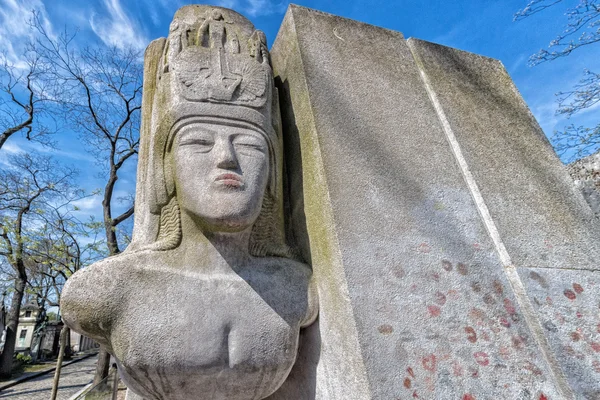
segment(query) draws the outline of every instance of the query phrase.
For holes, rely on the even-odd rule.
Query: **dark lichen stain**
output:
[[[549,286],[547,282],[541,275],[534,271],[531,271],[529,275],[529,277],[537,282],[542,288],[547,289]]]
[[[544,326],[545,329],[551,332],[558,332],[558,328],[556,326],[553,322],[548,320],[549,321],[544,322],[543,326]]]

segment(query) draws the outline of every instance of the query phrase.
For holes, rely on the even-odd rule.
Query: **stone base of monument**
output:
[[[314,273],[320,296],[319,324],[304,333],[307,343],[290,377],[273,399],[600,399],[600,323],[597,304],[600,293],[599,225],[582,196],[578,193],[500,61],[413,39],[406,41],[400,33],[291,5],[271,52],[281,104],[290,200],[290,227]]]

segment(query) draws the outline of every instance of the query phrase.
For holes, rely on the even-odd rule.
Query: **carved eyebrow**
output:
[[[189,125],[183,128],[178,135],[177,141],[180,141],[188,139],[192,139],[196,136],[203,136],[208,135],[214,138],[216,131],[205,126],[199,125],[193,125]]]

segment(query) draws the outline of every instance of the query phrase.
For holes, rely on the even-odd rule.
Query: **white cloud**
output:
[[[96,211],[101,208],[101,197],[98,195],[89,196],[72,202],[71,205],[77,208],[79,212]]]
[[[140,28],[125,12],[119,0],[102,0],[108,13],[107,17],[94,14],[89,18],[90,25],[95,34],[107,45],[113,45],[121,49],[132,47],[143,50],[149,42],[143,35]]]
[[[50,37],[54,36],[52,25],[48,18],[44,5],[41,0],[0,0],[0,40],[7,58],[12,63],[19,68],[26,68],[27,65],[23,59],[23,54],[27,41],[33,36],[33,32],[28,23],[33,16],[32,11],[35,10],[39,13],[40,22]]]
[[[25,150],[18,145],[12,142],[12,141],[8,141],[2,146],[2,151],[4,151],[10,154],[16,154],[25,152]]]

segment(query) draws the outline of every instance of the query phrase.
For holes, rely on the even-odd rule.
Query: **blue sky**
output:
[[[406,38],[413,37],[500,59],[504,64],[530,108],[547,135],[569,122],[555,115],[556,105],[555,93],[572,87],[580,79],[583,68],[596,69],[600,55],[600,46],[583,48],[568,57],[534,67],[527,66],[529,56],[547,45],[563,28],[566,22],[565,7],[577,5],[577,0],[566,0],[558,6],[520,22],[513,22],[513,14],[526,5],[527,0],[492,1],[488,0],[422,1],[379,0],[369,1],[346,0],[342,1],[298,0],[297,4],[402,32]],[[167,35],[169,24],[175,11],[181,6],[192,2],[177,0],[88,0],[84,1],[62,0],[0,0],[0,42],[7,55],[16,59],[29,33],[26,22],[32,9],[40,10],[46,25],[52,32],[78,28],[77,44],[102,43],[123,46],[131,45],[142,49],[153,39]],[[213,4],[235,9],[253,21],[256,27],[266,33],[270,46],[275,38],[287,7],[287,2],[267,0],[220,0]],[[91,157],[81,150],[83,145],[72,132],[63,132],[58,136],[60,149],[52,152],[66,163],[78,165],[81,170],[81,184],[89,191],[103,186],[104,179],[97,178],[98,168]],[[133,192],[135,177],[135,164],[130,164],[118,185],[117,197]],[[35,147],[43,151],[49,150],[17,138],[11,138],[0,154],[0,162],[5,154]],[[99,217],[100,197],[92,197],[81,201],[82,212],[91,211]],[[598,107],[572,119],[572,122],[591,125],[598,112]]]

